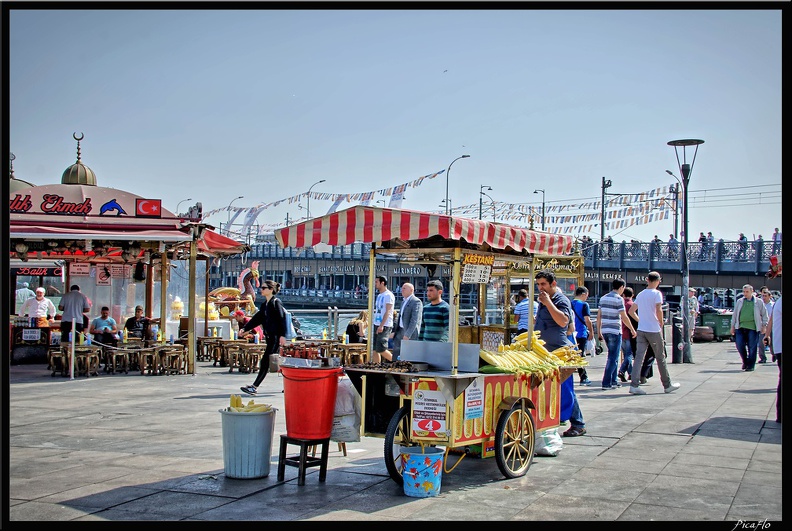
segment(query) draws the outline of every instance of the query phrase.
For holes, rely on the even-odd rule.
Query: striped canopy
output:
[[[281,247],[304,247],[324,243],[330,245],[347,245],[355,242],[368,243],[388,241],[393,239],[410,240],[420,240],[436,236],[457,241],[462,240],[479,245],[488,244],[492,249],[503,250],[510,248],[518,252],[526,251],[530,253],[549,255],[563,255],[571,252],[574,240],[573,236],[553,234],[497,223],[426,212],[365,206],[358,205],[347,209],[276,230],[275,235]]]

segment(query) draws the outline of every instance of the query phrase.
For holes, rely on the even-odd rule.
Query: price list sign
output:
[[[494,261],[494,256],[490,256],[474,254],[465,254],[463,258],[463,268],[462,283],[488,283]]]

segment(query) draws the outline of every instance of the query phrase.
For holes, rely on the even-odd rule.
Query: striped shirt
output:
[[[599,305],[599,313],[601,316],[601,328],[600,332],[603,334],[617,334],[621,336],[622,331],[621,326],[622,324],[620,316],[620,312],[625,310],[624,299],[614,291],[612,291],[600,298]]]
[[[424,341],[434,341],[449,342],[449,325],[450,307],[447,302],[441,300],[438,304],[434,305],[430,303],[425,304],[423,308],[422,321],[422,327],[419,336],[419,340]]]

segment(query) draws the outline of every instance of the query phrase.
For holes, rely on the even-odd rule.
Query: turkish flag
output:
[[[161,218],[161,199],[136,199],[136,217],[157,218]]]

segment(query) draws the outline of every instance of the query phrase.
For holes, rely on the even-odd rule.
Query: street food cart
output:
[[[459,325],[459,295],[462,282],[479,284],[479,312],[485,309],[488,287],[496,271],[508,280],[512,270],[523,266],[533,279],[536,254],[564,256],[572,251],[574,238],[490,222],[422,212],[363,206],[357,206],[277,230],[275,236],[282,247],[304,247],[319,244],[344,245],[356,242],[370,243],[369,313],[373,315],[375,291],[374,284],[377,255],[395,256],[402,263],[425,266],[431,277],[439,266],[449,266],[450,343],[409,341],[402,343],[400,360],[387,366],[374,364],[345,365],[345,371],[362,397],[361,435],[385,438],[385,463],[392,480],[402,484],[400,447],[437,445],[462,452],[460,459],[471,452],[484,457],[494,456],[499,469],[507,477],[519,477],[527,472],[533,458],[536,430],[559,426],[561,381],[573,373],[577,368],[562,368],[549,378],[512,374],[487,374],[480,372],[480,350],[496,348],[507,336],[477,322],[463,329]],[[371,323],[368,338],[375,336]],[[367,348],[370,360],[372,345],[370,341]],[[533,286],[531,282],[530,295],[533,300]]]

